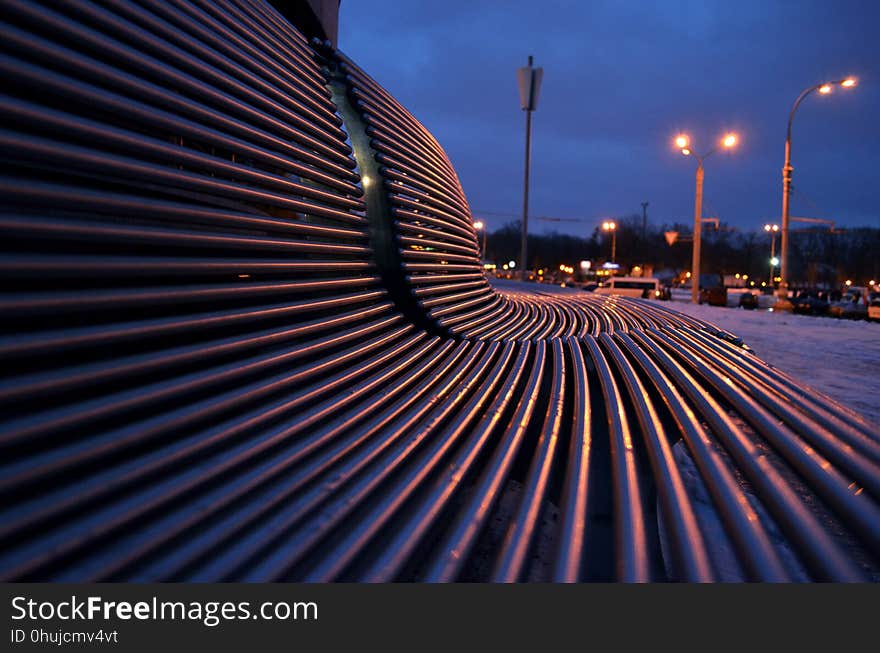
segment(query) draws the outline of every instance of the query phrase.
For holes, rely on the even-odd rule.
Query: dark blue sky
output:
[[[637,1],[342,0],[339,46],[408,107],[436,135],[455,165],[475,214],[488,211],[517,214],[521,211],[524,113],[520,111],[514,71],[532,54],[545,70],[540,105],[533,118],[533,164],[531,215],[584,218],[588,223],[530,222],[530,230],[590,231],[602,217],[641,212],[640,201],[649,200],[648,218],[654,222],[692,221],[695,161],[677,154],[670,142],[678,130],[689,132],[698,151],[711,149],[712,141],[729,129],[741,134],[741,146],[732,154],[714,154],[706,163],[704,216],[716,215],[741,229],[752,229],[779,215],[785,127],[790,106],[803,87],[826,79],[857,75],[861,84],[854,90],[807,98],[795,120],[793,154],[795,195],[791,214],[837,219],[840,224],[880,226],[880,1],[681,0]],[[492,229],[512,218],[487,216]]]

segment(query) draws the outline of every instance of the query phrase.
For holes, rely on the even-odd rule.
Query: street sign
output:
[[[537,109],[538,100],[543,74],[543,67],[534,68],[532,65],[518,68],[517,76],[521,106],[522,110],[533,111]]]
[[[668,245],[670,246],[674,244],[678,238],[680,232],[676,231],[666,231],[664,234]]]

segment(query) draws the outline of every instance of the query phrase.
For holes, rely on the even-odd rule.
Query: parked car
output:
[[[833,302],[829,308],[829,315],[840,318],[849,319],[865,319],[867,316],[867,307],[863,300],[864,295],[861,288],[851,288],[845,292],[841,300],[837,302]]]
[[[758,296],[750,292],[746,291],[746,292],[741,293],[738,304],[740,308],[748,310],[756,310],[759,306]]]
[[[873,321],[880,321],[880,292],[870,292],[868,298],[867,315],[867,319]]]
[[[795,313],[814,315],[824,315],[828,313],[829,308],[829,304],[818,291],[801,291],[793,301],[793,309]]]
[[[700,289],[698,299],[700,304],[706,303],[715,306],[727,306],[727,289],[724,285],[723,276],[719,274],[700,274]]]

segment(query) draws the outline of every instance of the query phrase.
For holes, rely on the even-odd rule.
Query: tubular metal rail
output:
[[[394,98],[344,55],[306,39],[266,2],[189,0],[5,0],[0,6],[0,67],[8,88],[0,97],[2,291],[0,295],[0,577],[9,580],[555,580],[877,580],[880,567],[880,436],[876,426],[764,363],[731,334],[648,301],[493,289],[483,275],[471,214],[454,169],[439,144]]]

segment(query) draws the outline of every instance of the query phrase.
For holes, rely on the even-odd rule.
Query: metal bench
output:
[[[764,363],[732,335],[652,302],[612,297],[546,295],[493,288],[483,275],[471,214],[453,167],[432,135],[382,87],[328,43],[310,42],[266,1],[232,0],[221,8],[208,0],[33,2],[9,0],[0,7],[0,70],[12,92],[0,97],[2,158],[0,338],[0,578],[12,580],[844,580],[877,579],[880,550],[880,437],[877,427]]]

